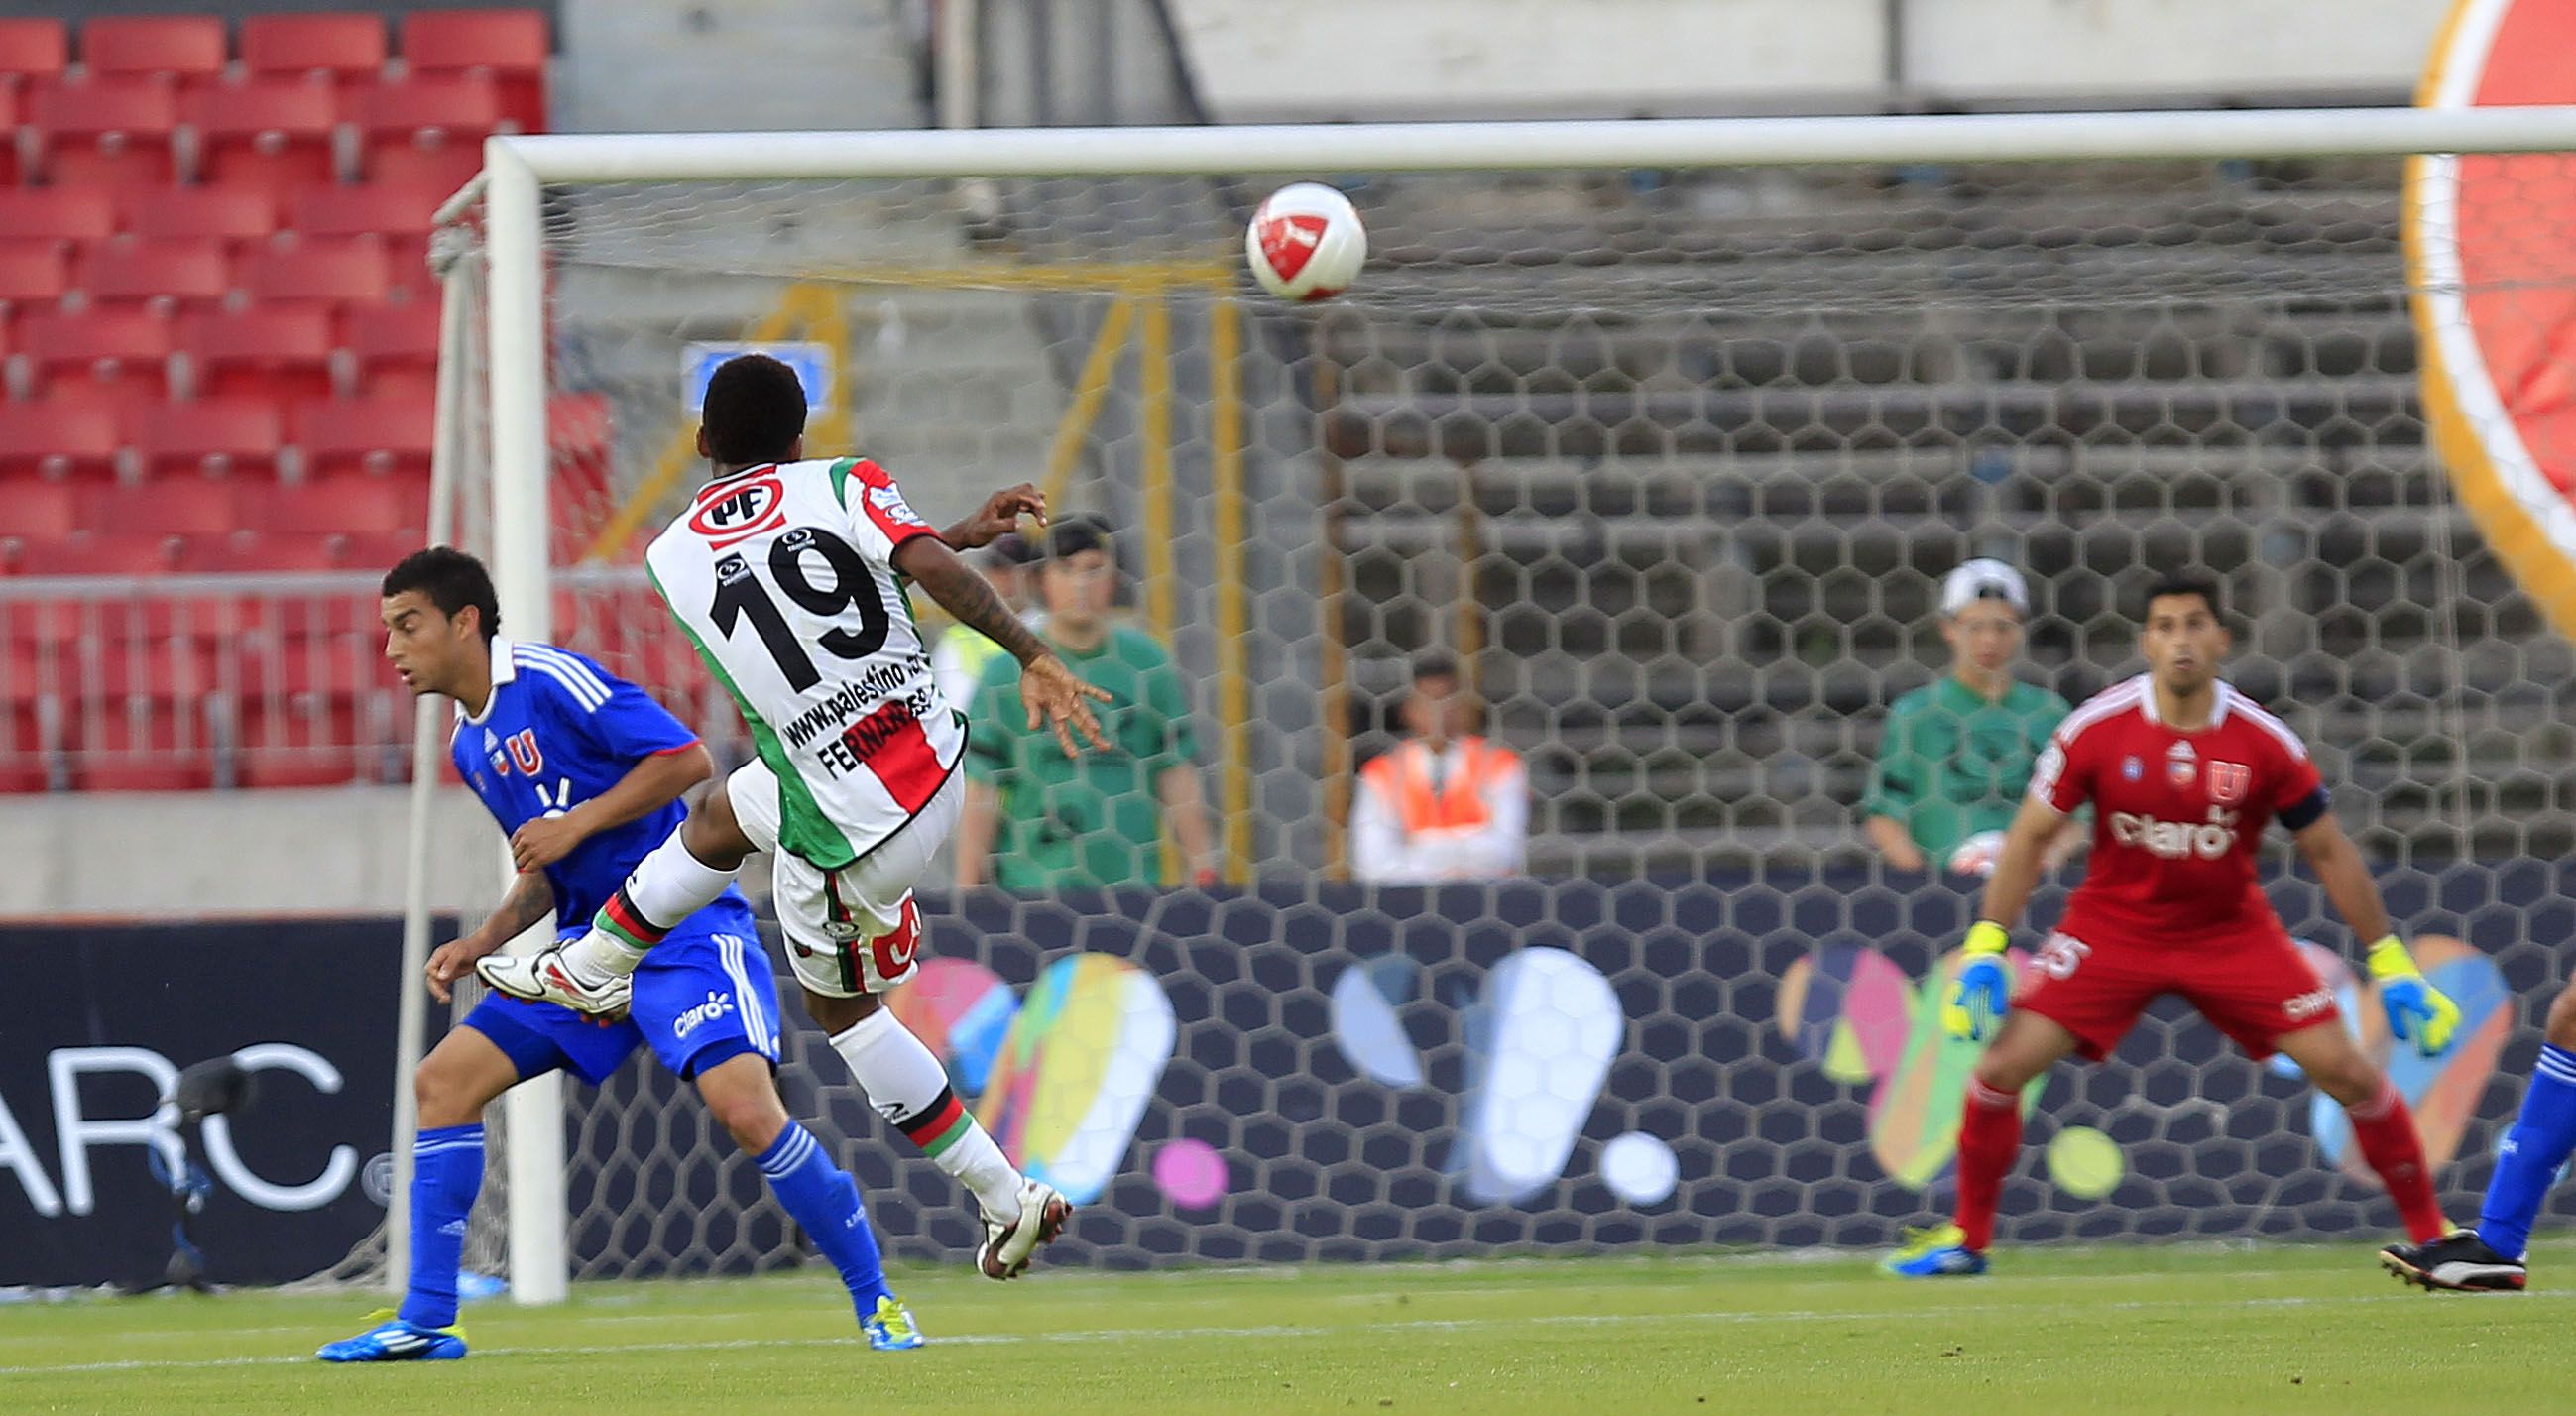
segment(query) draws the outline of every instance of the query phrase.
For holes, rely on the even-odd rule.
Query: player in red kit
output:
[[[1989,1041],[1968,1084],[1959,1141],[1956,1223],[1917,1234],[1886,1268],[1909,1277],[1983,1273],[2002,1185],[2021,1143],[2021,1089],[2067,1055],[2105,1058],[2159,995],[2179,994],[2256,1059],[2282,1052],[2348,1111],[2359,1147],[2419,1243],[2446,1231],[2407,1105],[2341,1023],[2335,997],[2303,959],[2256,882],[2255,858],[2264,826],[2276,817],[2289,831],[2341,918],[2370,948],[2368,959],[2394,1034],[2430,1056],[2447,1047],[2459,1013],[2420,973],[2390,924],[2368,869],[2329,811],[2326,791],[2298,736],[2216,676],[2230,643],[2213,584],[2177,578],[2151,588],[2139,644],[2150,671],[2100,693],[2065,717],[2042,754],[1964,948],[1968,956],[1943,1015],[1953,1036]],[[2097,813],[2088,871],[2007,1006],[2006,941],[2036,882],[2044,847],[2066,817],[2089,800]]]

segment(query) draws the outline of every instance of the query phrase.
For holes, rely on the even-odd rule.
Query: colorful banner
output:
[[[1938,883],[1899,893],[1855,874],[1774,871],[1740,878],[1366,891],[1355,886],[1024,901],[986,893],[926,907],[934,964],[895,1006],[947,1060],[959,1090],[1019,1162],[1079,1189],[1085,1207],[1056,1262],[1246,1261],[1660,1244],[1879,1244],[1946,1209],[1961,1081],[1977,1050],[1943,1035],[1936,1010],[1973,897]],[[2288,1070],[2254,1064],[2184,1007],[2167,999],[2105,1065],[2061,1067],[2034,1083],[2025,1102],[2032,1156],[2007,1186],[2006,1235],[2381,1234],[2394,1222],[2372,1179],[2346,1161],[2341,1115]],[[2389,1046],[2373,997],[2331,949],[2314,954],[2364,1042],[2412,1101],[2453,1211],[2471,1211],[2537,1037],[2516,1021],[2557,983],[2576,871],[2520,865],[2388,878],[2397,917],[2449,928],[2420,942],[2428,972],[2462,1002],[2462,1042],[2431,1063]],[[894,1252],[933,1258],[966,1241],[956,1187],[919,1161],[897,1159],[818,1038],[795,1046],[791,1099],[819,1108],[864,1177],[885,1170],[871,1205]],[[2342,938],[2312,887],[2284,876],[2274,890],[2287,920],[2320,940]],[[2054,918],[2060,895],[2037,900],[2035,918]]]

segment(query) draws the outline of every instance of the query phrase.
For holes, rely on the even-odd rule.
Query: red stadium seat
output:
[[[402,56],[414,74],[459,73],[492,77],[501,90],[504,116],[521,132],[538,132],[546,129],[545,76],[550,47],[546,18],[539,10],[414,10],[402,20]]]
[[[176,176],[172,147],[178,120],[177,104],[170,87],[156,80],[133,78],[102,78],[80,83],[51,84],[34,91],[26,119],[36,134],[40,169],[54,186],[86,186],[128,190],[170,184]]]
[[[15,794],[47,791],[50,782],[53,753],[46,729],[47,706],[34,701],[13,702],[9,683],[0,679],[0,793]]]
[[[429,486],[425,471],[402,475],[331,478],[275,488],[258,506],[258,515],[248,521],[263,531],[290,535],[366,535],[400,533],[409,536],[416,550],[427,522]]]
[[[214,241],[157,241],[122,237],[86,249],[75,282],[92,302],[103,304],[149,304],[164,308],[181,304],[201,306],[222,302],[234,289],[225,247]]]
[[[336,568],[380,574],[426,545],[425,533],[417,528],[386,532],[352,533],[335,538],[333,545]],[[426,490],[424,483],[418,501],[425,510]]]
[[[69,27],[59,18],[9,18],[0,20],[0,83],[57,79],[69,68]]]
[[[245,698],[316,696],[347,700],[385,684],[393,675],[382,659],[382,628],[374,619],[377,603],[371,595],[362,604],[368,622],[359,626],[356,615],[349,616],[350,627],[328,631],[303,632],[298,626],[283,623],[244,638],[239,662],[239,683]]]
[[[187,639],[222,645],[239,638],[256,626],[258,600],[218,592],[198,595],[164,595],[104,603],[103,607],[114,611],[98,630],[85,637],[120,642],[142,639]],[[177,540],[203,543],[217,538],[202,536]]]
[[[17,241],[58,240],[82,242],[106,239],[118,230],[115,206],[109,192],[75,188],[0,190],[0,234]]]
[[[216,689],[222,668],[217,644],[207,639],[137,635],[101,641],[86,647],[79,657],[76,694],[119,703],[148,698],[183,701],[197,698]]]
[[[80,35],[82,60],[89,73],[100,75],[141,76],[165,75],[184,80],[212,79],[223,72],[227,58],[224,22],[215,16],[110,16],[85,20]]]
[[[422,238],[434,230],[433,215],[453,189],[370,183],[357,185],[325,185],[299,189],[289,199],[289,228],[309,236],[379,235]]]
[[[292,79],[268,79],[205,89],[190,95],[186,113],[199,138],[199,179],[208,184],[263,191],[273,199],[296,187],[335,180],[340,174],[336,143],[341,103],[330,87]]]
[[[481,169],[481,142],[500,127],[500,102],[490,79],[478,76],[445,75],[416,78],[359,90],[350,105],[365,153],[363,164],[367,179],[380,185],[438,187],[453,192]]]
[[[91,703],[72,713],[69,742],[74,791],[162,791],[203,790],[213,785],[213,756],[203,703],[134,698],[126,701]]]
[[[213,537],[228,536],[241,525],[242,490],[231,481],[169,476],[138,484],[115,484],[92,489],[87,496],[88,526],[113,528],[120,534]]]
[[[277,400],[323,396],[332,389],[333,343],[329,313],[319,306],[273,305],[198,315],[184,324],[179,343],[187,391],[194,396],[248,395]]]
[[[133,536],[83,530],[67,537],[43,540],[29,539],[22,544],[19,561],[20,573],[32,576],[97,576],[130,578],[156,576],[169,571],[174,550],[167,537]]]
[[[426,472],[435,438],[435,409],[430,402],[416,398],[374,397],[309,403],[295,410],[295,443],[303,452],[309,476],[324,478],[361,473]]]
[[[440,340],[441,309],[435,302],[415,301],[406,303],[356,306],[342,316],[342,343],[354,361],[357,389],[373,396],[411,398],[427,403],[434,399]]]
[[[235,722],[234,762],[238,785],[253,789],[339,785],[357,779],[360,705],[350,698],[300,694],[282,697],[262,696],[242,699]]]
[[[608,494],[610,418],[607,397],[597,393],[571,393],[552,396],[547,404],[547,428],[550,458],[549,500],[553,510],[552,544],[558,555],[580,556],[599,532],[615,499]]]
[[[0,242],[0,305],[60,300],[70,289],[68,249],[57,241]]]
[[[21,180],[20,159],[20,128],[24,107],[15,78],[0,73],[0,182],[15,183]]]
[[[70,485],[41,482],[11,482],[0,494],[0,522],[10,536],[21,538],[58,538],[70,535],[83,528],[81,495]]]
[[[274,572],[318,572],[337,568],[335,537],[300,535],[245,529],[224,536],[187,538],[179,556],[182,569],[207,573]]]
[[[130,414],[129,436],[146,468],[158,474],[197,471],[216,473],[270,469],[282,444],[280,421],[275,404],[256,399],[224,398],[136,407]]]
[[[10,360],[9,383],[22,396],[57,391],[68,382],[84,382],[100,396],[157,398],[167,390],[167,364],[173,348],[171,327],[166,316],[139,306],[114,306],[86,310],[30,313],[19,323],[20,351]]]
[[[340,83],[375,75],[385,67],[389,52],[384,19],[372,14],[251,15],[241,22],[240,47],[244,67],[254,75],[318,78]]]
[[[0,476],[39,473],[57,478],[77,474],[104,474],[113,471],[121,444],[115,407],[105,402],[58,398],[26,403],[0,403]]]
[[[268,238],[278,229],[278,206],[272,195],[258,188],[209,187],[166,188],[136,193],[128,200],[126,228],[131,234],[148,239],[213,239],[239,243]]]
[[[302,239],[255,250],[245,255],[241,268],[242,286],[254,300],[284,302],[322,301],[345,305],[384,301],[389,290],[384,245],[374,237]]]

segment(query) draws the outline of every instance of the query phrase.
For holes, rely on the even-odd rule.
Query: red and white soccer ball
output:
[[[1345,291],[1356,280],[1367,255],[1367,235],[1361,219],[1349,200],[1333,188],[1315,183],[1296,183],[1274,192],[1255,212],[1245,237],[1246,259],[1255,278],[1266,292],[1281,299],[1304,302],[1328,299]]]

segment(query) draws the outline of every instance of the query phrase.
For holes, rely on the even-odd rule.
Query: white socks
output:
[[[937,1057],[886,1008],[882,1008],[829,1039],[877,1110],[907,1136],[935,1165],[970,1188],[988,1221],[1014,1223],[1020,1212],[1018,1193],[1023,1178],[989,1135],[956,1099]]]
[[[639,863],[621,890],[602,907],[588,933],[563,947],[562,958],[579,975],[595,978],[631,975],[647,951],[693,913],[714,902],[735,879],[735,870],[719,870],[697,859],[683,844],[681,831],[677,829]]]

